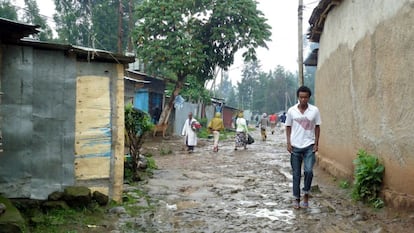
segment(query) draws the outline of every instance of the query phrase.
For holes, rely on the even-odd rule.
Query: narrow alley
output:
[[[151,151],[169,151],[173,153],[161,155],[154,153],[158,168],[145,187],[156,204],[154,211],[138,218],[123,216],[119,222],[119,229],[128,224],[133,226],[127,232],[242,232],[352,232],[414,232],[414,214],[396,212],[387,209],[377,210],[352,201],[350,197],[350,189],[339,188],[339,181],[322,171],[316,166],[309,208],[293,209],[292,204],[290,165],[289,155],[285,147],[285,133],[279,128],[274,135],[268,134],[268,141],[261,141],[259,129],[250,131],[256,141],[245,150],[234,150],[234,144],[232,139],[221,141],[218,154],[212,151],[212,139],[201,139],[193,154],[185,152],[182,138],[178,137],[144,143],[144,149]],[[132,193],[134,187],[125,188]]]

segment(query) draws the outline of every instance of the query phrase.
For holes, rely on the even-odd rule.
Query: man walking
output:
[[[308,103],[311,96],[311,90],[305,86],[298,87],[297,93],[298,103],[290,108],[287,113],[285,123],[286,127],[287,149],[291,156],[291,164],[293,180],[293,184],[294,208],[300,208],[300,191],[301,173],[302,161],[304,165],[304,183],[303,192],[304,194],[301,206],[305,208],[309,206],[308,200],[313,177],[313,168],[315,161],[315,154],[318,150],[318,144],[320,132],[321,119],[319,109],[315,106]]]

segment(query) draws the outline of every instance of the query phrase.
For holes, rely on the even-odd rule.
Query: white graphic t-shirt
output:
[[[316,106],[309,104],[307,110],[302,114],[298,108],[298,104],[297,104],[288,109],[286,116],[285,126],[291,126],[291,136],[290,140],[293,147],[300,148],[304,148],[315,143],[315,125],[321,125],[321,119],[319,110]]]

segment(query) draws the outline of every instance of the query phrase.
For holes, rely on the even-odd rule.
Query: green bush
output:
[[[210,134],[208,131],[209,130],[205,127],[202,127],[197,133],[197,137],[200,138],[208,138]]]
[[[384,204],[382,200],[378,196],[381,188],[383,177],[384,170],[384,166],[380,163],[377,157],[369,154],[364,150],[359,150],[357,155],[359,156],[353,161],[356,166],[354,173],[354,186],[352,192],[352,198],[355,200],[360,200],[371,205],[376,208],[381,208]]]
[[[200,119],[196,118],[197,121],[201,124],[203,128],[206,128],[208,123],[208,119],[206,118],[202,118]]]
[[[151,119],[148,113],[147,113],[135,108],[131,104],[125,105],[125,144],[128,146],[131,166],[130,165],[131,170],[131,174],[126,175],[132,175],[132,180],[140,180],[139,169],[138,165],[139,157],[139,151],[141,147],[144,142],[143,138],[145,133],[149,132],[153,129],[154,125],[151,123]]]

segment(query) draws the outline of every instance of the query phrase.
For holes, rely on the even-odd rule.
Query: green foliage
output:
[[[157,200],[152,199],[150,195],[146,191],[141,189],[133,190],[133,194],[129,194],[125,193],[123,196],[123,206],[126,210],[128,214],[132,217],[129,221],[126,221],[123,225],[120,230],[123,232],[148,232],[148,228],[145,227],[145,223],[142,227],[134,220],[134,217],[138,217],[142,218],[143,214],[154,213],[156,204],[157,204]]]
[[[30,232],[35,233],[43,233],[66,232],[83,232],[91,226],[99,226],[106,223],[105,209],[101,207],[95,207],[92,209],[87,209],[87,208],[79,210],[69,209],[54,209],[44,213],[37,210],[35,216],[25,216],[30,219]]]
[[[224,99],[227,106],[233,106],[233,107],[237,106],[237,103],[235,90],[229,77],[228,73],[223,73],[219,83],[218,87],[214,92],[214,97],[220,98]]]
[[[204,128],[201,128],[197,134],[197,137],[200,138],[209,138],[210,133],[209,133],[207,128],[206,127],[202,127]]]
[[[197,117],[197,121],[201,124],[203,128],[206,128],[208,123],[208,119],[207,118],[203,118],[199,119]]]
[[[52,40],[53,36],[51,27],[47,24],[47,21],[45,17],[40,15],[40,11],[37,4],[36,0],[24,0],[27,11],[24,11],[23,17],[23,21],[30,24],[39,25],[41,28],[41,32],[37,35],[40,41],[47,41]]]
[[[128,133],[130,133],[135,136],[139,137],[143,135],[144,133],[152,130],[154,126],[151,122],[151,118],[148,113],[142,111],[138,109],[133,108],[132,104],[129,104],[125,106],[125,127]]]
[[[232,106],[242,109],[249,109],[255,112],[261,113],[265,112],[269,114],[285,110],[286,112],[286,105],[290,106],[294,104],[297,86],[296,76],[279,65],[276,69],[267,73],[262,71],[259,62],[252,62],[245,63],[242,74],[242,81],[237,83],[237,104]],[[233,93],[228,92],[229,95]]]
[[[133,25],[137,22],[133,12],[135,7],[140,4],[143,0],[123,0],[119,1],[107,0],[95,0],[91,1],[77,0],[54,0],[56,8],[56,14],[53,16],[56,24],[56,30],[58,34],[58,41],[78,45],[111,51],[118,52],[118,28],[122,28],[121,39],[121,51],[125,51],[128,46],[132,52],[132,44],[130,39]],[[119,8],[121,2],[122,10],[121,25],[119,25]]]
[[[171,149],[167,149],[161,148],[160,151],[160,155],[165,155],[172,154],[172,150]]]
[[[231,0],[225,1],[203,0],[198,1],[190,0],[182,1],[146,1],[138,7],[137,12],[140,21],[134,33],[137,44],[137,56],[145,62],[149,71],[156,73],[173,73],[178,80],[178,89],[181,88],[189,75],[195,76],[198,81],[203,84],[205,80],[211,79],[215,76],[217,67],[227,69],[234,61],[235,53],[245,47],[244,60],[255,60],[257,47],[266,47],[266,41],[270,40],[270,27],[266,22],[262,12],[258,10],[254,0]]]
[[[342,189],[346,189],[350,188],[350,184],[349,181],[345,180],[341,180],[339,185]]]
[[[234,138],[236,132],[230,131],[225,130],[220,133],[219,141],[220,140],[225,140],[229,138]],[[212,138],[212,136],[211,134],[206,127],[203,127],[197,134],[198,138],[206,138],[204,139]]]
[[[384,166],[379,162],[378,158],[374,156],[369,154],[364,150],[358,150],[358,157],[354,160],[354,164],[356,165],[354,173],[355,178],[353,187],[352,196],[354,200],[360,200],[366,202],[377,208],[383,207],[383,202],[378,196],[381,188],[384,170]]]
[[[184,88],[180,94],[189,102],[197,103],[201,101],[204,103],[209,104],[211,101],[211,95],[209,91],[205,88],[204,87],[204,82],[203,80],[199,80],[195,77],[191,75],[190,74],[187,78],[186,83],[186,88]]]
[[[17,9],[11,4],[10,0],[3,0],[1,1],[0,2],[0,16],[7,19],[12,20],[17,20]]]
[[[235,132],[230,130],[225,130],[224,132],[220,134],[220,140],[223,140],[231,138],[231,139],[235,137]]]
[[[139,180],[139,169],[138,165],[139,157],[139,151],[144,141],[143,138],[144,134],[152,130],[154,126],[151,122],[151,119],[148,113],[142,111],[138,109],[133,108],[131,104],[125,105],[125,140],[126,146],[127,144],[129,148],[129,152],[131,159],[131,167],[133,176],[133,180]]]
[[[148,166],[147,171],[148,169],[151,170],[158,169],[158,168],[154,159],[155,158],[149,157],[145,157],[147,158]]]

